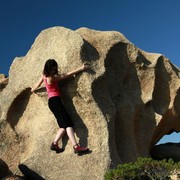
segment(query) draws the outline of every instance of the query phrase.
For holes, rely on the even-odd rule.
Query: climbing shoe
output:
[[[64,151],[65,150],[61,148],[57,145],[59,144],[56,144],[52,143],[50,147],[51,150],[56,151],[56,153],[60,153]]]
[[[89,151],[89,148],[85,147],[82,147],[78,144],[77,144],[73,146],[74,152],[75,153],[79,153],[77,154],[82,153]]]

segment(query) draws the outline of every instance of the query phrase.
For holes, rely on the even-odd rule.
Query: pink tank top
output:
[[[48,84],[47,79],[44,75],[43,77],[44,83],[48,94],[48,98],[50,98],[56,96],[60,96],[60,91],[58,86],[58,82],[56,81],[55,80],[52,84]]]

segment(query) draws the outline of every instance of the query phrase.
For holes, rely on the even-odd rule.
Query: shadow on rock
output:
[[[82,156],[85,155],[93,153],[92,152],[92,150],[90,150],[85,152],[79,153],[78,152],[78,156]]]
[[[160,160],[167,159],[167,160],[171,158],[172,159],[176,162],[179,162],[180,160],[180,143],[166,143],[164,144],[160,144],[153,147],[150,152],[152,158],[158,160]]]
[[[43,178],[38,174],[32,170],[27,167],[26,165],[21,164],[18,166],[20,170],[25,177],[25,179],[30,180],[46,180]]]
[[[7,121],[10,125],[13,130],[15,130],[15,127],[18,123],[20,118],[22,117],[25,110],[29,101],[29,100],[31,93],[30,88],[28,88],[24,90],[16,97],[11,105],[11,106],[8,111],[7,116]]]
[[[8,165],[1,159],[0,160],[0,179],[1,179],[7,176],[12,175],[12,173],[9,169]]]

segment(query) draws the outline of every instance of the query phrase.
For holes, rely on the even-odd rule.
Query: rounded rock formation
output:
[[[62,27],[54,27],[42,31],[38,36],[31,48],[24,57],[14,59],[9,72],[9,80],[8,84],[0,93],[0,158],[7,163],[11,172],[15,172],[19,171],[18,166],[22,165],[42,178],[50,180],[61,179],[103,179],[105,173],[109,168],[114,167],[120,163],[134,161],[140,156],[149,156],[151,148],[166,134],[170,131],[180,131],[180,88],[179,70],[164,55],[145,52],[135,46],[120,33],[115,31],[98,31],[85,28],[81,28],[75,31]],[[78,140],[82,145],[87,146],[92,150],[92,153],[81,156],[74,155],[71,143],[64,137],[61,143],[65,150],[63,153],[59,154],[50,151],[49,147],[58,128],[56,122],[47,105],[47,95],[43,86],[36,93],[31,94],[30,89],[36,82],[39,78],[42,72],[45,61],[50,58],[56,60],[60,67],[60,72],[66,72],[75,69],[80,66],[85,62],[89,63],[92,68],[87,71],[79,74],[76,78],[65,83],[61,87],[63,100],[67,108],[74,123],[76,135]]]

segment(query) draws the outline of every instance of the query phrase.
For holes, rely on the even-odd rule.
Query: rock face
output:
[[[180,131],[180,80],[178,76],[179,71],[167,58],[160,54],[147,53],[137,48],[120,33],[113,31],[97,31],[85,28],[81,28],[75,31],[61,27],[54,27],[45,30],[40,33],[25,57],[15,58],[11,66],[9,73],[9,82],[7,86],[1,90],[0,95],[0,158],[8,165],[11,172],[19,172],[18,165],[25,167],[24,171],[29,171],[34,172],[44,179],[52,180],[75,179],[103,179],[104,173],[110,168],[115,166],[120,163],[134,161],[140,156],[149,156],[150,149],[155,144],[167,133],[175,131]],[[47,95],[43,87],[38,90],[35,94],[30,94],[30,87],[36,83],[42,72],[45,61],[50,58],[54,58],[58,62],[61,72],[65,72],[70,71],[82,65],[83,62],[87,62],[91,65],[91,69],[78,75],[75,79],[63,84],[61,88],[63,100],[69,111],[74,123],[77,138],[82,145],[90,147],[93,153],[82,156],[78,156],[73,153],[72,145],[65,136],[62,141],[62,146],[66,148],[62,154],[56,154],[48,149],[58,128],[56,122],[47,105]]]
[[[8,83],[8,79],[7,76],[6,78],[4,74],[0,74],[0,91],[1,91],[5,88]]]

